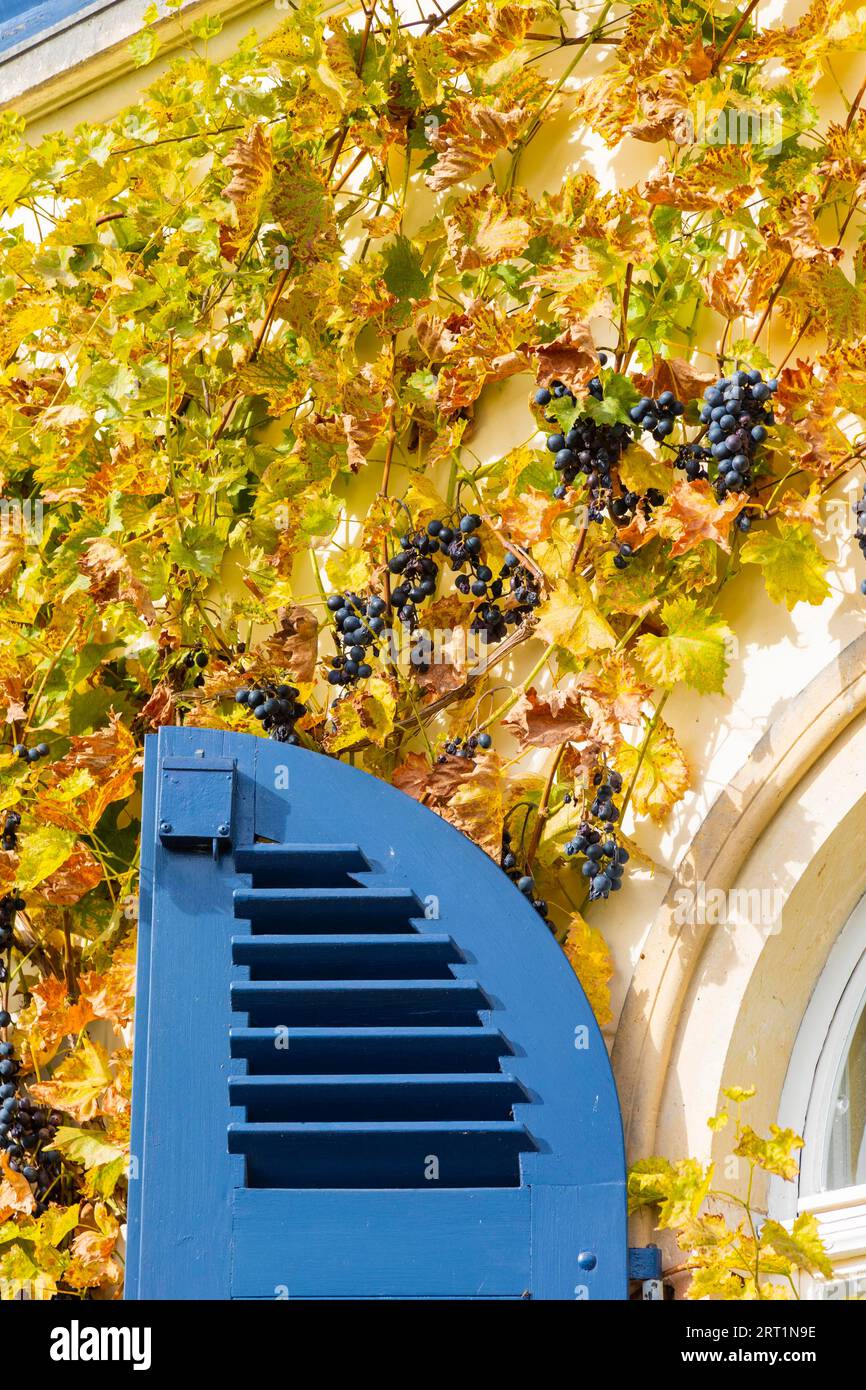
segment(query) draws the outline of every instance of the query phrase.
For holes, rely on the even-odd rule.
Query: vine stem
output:
[[[282,271],[268,303],[264,318],[254,341],[248,361],[251,362],[255,360],[264,343],[272,321],[280,298],[293,268],[291,264]],[[233,396],[225,407],[212,438],[212,442],[219,440],[230,422],[237,404],[241,398],[239,394]]]
[[[627,320],[633,272],[633,263],[629,261],[626,267],[621,312],[621,319],[615,358],[616,371],[620,371],[628,345]]]
[[[75,974],[72,956],[72,944],[70,918],[71,914],[68,908],[63,910],[62,921],[62,926],[64,941],[64,972],[68,997],[74,1002],[77,995],[77,980]]]
[[[574,573],[578,566],[587,537],[589,523],[588,518],[585,514],[580,534],[577,541],[573,549],[569,564],[568,573]]]
[[[515,705],[532,682],[544,667],[556,649],[556,643],[550,643],[545,649],[538,661],[518,688],[495,710],[491,714],[485,722],[479,726],[479,731],[487,728],[496,722]]]
[[[383,501],[387,500],[389,483],[397,432],[396,417],[396,398],[391,404],[389,415],[388,435],[381,486],[379,496]],[[383,586],[385,599],[390,608],[391,598],[391,589],[387,537],[383,537]]]
[[[759,0],[751,0],[735,25],[712,64],[711,73],[715,75],[757,6]]]
[[[636,781],[654,735],[663,710],[671,692],[666,690],[659,700],[648,726],[640,748],[634,770],[620,809],[620,826],[623,821],[632,796]]]
[[[768,320],[778,296],[795,264],[795,258],[792,254],[780,273],[757,327],[752,337],[752,342],[756,344]],[[864,79],[849,108],[844,128],[846,132],[849,130],[866,92],[866,79]],[[856,194],[843,224],[834,249],[838,250],[857,203]],[[831,177],[825,179],[815,207],[815,217],[821,209],[831,184]]]
[[[440,12],[439,16],[432,16],[428,21],[425,33],[429,34],[437,27],[467,3],[467,0],[455,0],[455,3]]]
[[[519,140],[512,158],[512,164],[507,183],[509,189],[515,181],[520,156],[539,130],[542,122],[542,116],[591,46],[595,36],[603,26],[613,5],[613,0],[606,1],[589,35],[584,38],[573,57],[563,72],[553,85],[532,121],[526,134]]]
[[[558,746],[551,761],[548,771],[526,856],[526,865],[530,871],[535,856],[537,852],[543,831],[550,814],[549,805],[551,794],[560,762],[565,750],[565,743]]]
[[[32,725],[33,718],[47,682],[58,663],[63,653],[75,637],[79,635],[83,624],[83,620],[80,614],[63,642],[51,659],[28,709],[27,716],[19,740],[23,742]]]
[[[596,24],[589,35],[572,36],[548,34],[537,32],[528,32],[525,36],[526,41],[545,42],[554,44],[559,48],[573,47],[586,42],[606,46],[619,46],[620,40],[616,38],[605,38],[597,37],[597,33],[600,26]]]

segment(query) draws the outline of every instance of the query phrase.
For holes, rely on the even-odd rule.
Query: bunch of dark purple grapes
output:
[[[481,599],[472,616],[470,630],[478,634],[485,643],[497,643],[505,638],[509,625],[517,626],[541,603],[541,597],[537,579],[513,552],[507,552],[499,575],[495,579],[488,565],[476,569],[476,580],[470,584],[467,576],[460,575],[455,582],[457,588],[465,594],[470,593]],[[499,602],[504,597],[506,583],[512,600],[510,606],[502,607]]]
[[[194,688],[201,688],[205,682],[205,678],[203,673],[209,662],[209,655],[203,648],[201,642],[197,642],[183,657],[180,668],[181,672],[194,672],[192,684]]]
[[[598,423],[588,415],[578,417],[567,432],[555,432],[547,437],[547,448],[554,456],[554,466],[563,480],[554,489],[553,496],[562,499],[578,477],[585,477],[589,495],[588,520],[601,523],[606,513],[616,526],[624,526],[631,520],[640,504],[647,515],[664,501],[664,495],[653,487],[643,496],[628,489],[616,495],[612,471],[632,441],[632,428],[624,422]],[[545,387],[536,392],[535,401],[542,406],[550,403],[551,397],[566,397],[570,405],[576,405],[576,398],[562,383],[554,382],[549,392]],[[603,399],[603,385],[597,376],[589,385],[589,394],[596,400]],[[546,423],[555,423],[555,417],[547,414]]]
[[[517,856],[512,848],[512,836],[506,827],[502,835],[502,850],[500,862],[502,869],[517,887],[527,898],[551,930],[555,930],[548,920],[548,906],[545,900],[534,895],[535,883],[533,877],[520,868]]]
[[[779,386],[775,377],[765,382],[758,368],[747,371],[737,370],[728,377],[723,377],[705,391],[700,417],[706,427],[711,453],[717,464],[717,473],[713,484],[717,501],[721,502],[727,494],[747,491],[752,482],[752,470],[756,452],[766,439],[768,429],[774,422],[770,399]],[[737,521],[742,530],[748,529],[748,518],[744,513]]]
[[[330,684],[344,686],[352,685],[371,676],[373,669],[368,659],[370,654],[378,656],[378,642],[385,627],[386,601],[377,595],[362,596],[355,593],[339,594],[330,595],[326,605],[333,616],[338,653],[330,659],[331,666],[327,679]]]
[[[465,563],[471,551],[462,538],[473,527],[469,522],[480,525],[480,518],[463,517],[458,531],[438,520],[431,520],[426,529],[407,533],[399,538],[400,550],[389,560],[388,567],[392,574],[400,577],[400,582],[391,590],[391,604],[400,619],[411,631],[418,625],[418,606],[435,595],[438,579],[438,564],[434,557],[441,553],[450,559],[455,570]],[[473,549],[480,554],[481,542],[475,537]]]
[[[14,938],[14,926],[16,913],[25,907],[24,900],[12,892],[0,898],[0,953],[6,953],[6,960],[0,961],[0,983],[5,983],[8,978],[9,970],[9,953],[12,947]],[[9,1018],[6,1014],[5,1021],[1,1026],[8,1026]]]
[[[0,1149],[5,1150],[10,1169],[23,1175],[26,1180],[35,1186],[37,1203],[36,1214],[45,1211],[48,1195],[59,1174],[60,1154],[46,1146],[51,1144],[63,1119],[59,1112],[40,1107],[27,1096],[19,1094],[18,1081],[20,1066],[11,1042],[0,1040]]]
[[[400,576],[400,582],[391,592],[391,602],[401,620],[413,631],[418,624],[417,606],[436,593],[440,563],[446,563],[455,576],[455,586],[460,593],[478,600],[470,621],[470,629],[488,643],[500,642],[507,634],[509,625],[518,625],[541,601],[537,580],[513,553],[507,553],[498,577],[484,560],[482,540],[476,533],[482,524],[480,516],[467,512],[454,522],[432,519],[423,530],[408,533],[400,538],[401,549],[389,562],[390,572]],[[512,603],[501,604],[506,595],[506,584]]]
[[[44,1202],[57,1177],[60,1160],[59,1154],[45,1147],[53,1141],[63,1117],[58,1112],[40,1108],[19,1092],[20,1061],[15,1057],[13,1043],[0,1039],[0,1149],[5,1151],[11,1170],[20,1173],[36,1187],[37,1215],[45,1209]],[[13,943],[15,915],[25,907],[24,900],[12,892],[0,898],[0,952],[8,953],[0,971],[0,981],[5,981],[8,975],[8,955]],[[13,1020],[6,1008],[0,1008],[0,1029],[7,1030]]]
[[[685,471],[686,475],[690,481],[708,478],[708,466],[712,458],[712,451],[695,442],[678,445],[674,460],[674,466]]]
[[[565,845],[566,855],[585,855],[581,871],[583,876],[589,879],[589,900],[606,899],[621,888],[624,866],[629,860],[628,851],[618,844],[615,827],[620,815],[613,798],[622,791],[622,776],[614,770],[600,769],[593,774],[594,798],[590,810],[591,818],[580,823],[577,835]]]
[[[49,755],[50,750],[48,744],[41,742],[29,748],[23,744],[15,744],[13,750],[16,756],[31,763],[34,763]]]
[[[449,756],[468,760],[474,758],[479,750],[484,751],[489,750],[492,745],[492,738],[486,731],[464,737],[456,736],[448,738],[444,745],[444,752],[438,756],[437,763],[444,764]]]
[[[854,509],[857,519],[855,531],[855,538],[862,555],[866,558],[866,485],[864,485],[863,496],[855,502]],[[866,578],[860,584],[860,593],[866,595]]]
[[[629,411],[630,418],[640,430],[649,432],[657,442],[662,442],[675,428],[676,418],[684,414],[685,406],[671,390],[665,390],[655,399],[645,396]]]
[[[296,687],[286,684],[274,684],[266,682],[249,688],[237,689],[235,696],[236,703],[249,710],[262,724],[263,729],[276,741],[296,745],[301,741],[294,728],[295,724],[307,711],[305,705],[298,700],[299,691]]]
[[[554,456],[554,467],[562,479],[554,489],[553,496],[562,500],[579,475],[586,478],[590,497],[589,520],[601,521],[605,512],[613,503],[613,483],[611,471],[631,441],[631,432],[625,423],[599,424],[588,416],[579,416],[567,432],[556,431],[547,437],[546,447]],[[571,405],[576,405],[576,398],[558,381],[552,384],[553,395],[559,398],[566,397]],[[596,378],[590,383],[589,394],[597,400],[603,397],[602,383]],[[551,392],[542,387],[534,396],[538,405],[550,404]],[[546,416],[547,423],[555,423],[555,417]]]
[[[17,842],[17,834],[21,821],[21,815],[16,810],[10,810],[5,813],[3,826],[2,841],[2,849],[7,850],[15,850]]]
[[[11,946],[16,913],[23,910],[25,906],[24,900],[14,893],[5,894],[0,900],[0,952],[7,949]],[[17,821],[20,825],[20,816]]]

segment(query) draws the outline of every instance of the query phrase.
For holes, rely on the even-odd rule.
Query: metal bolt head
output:
[[[578,1256],[577,1263],[582,1270],[589,1271],[593,1270],[597,1264],[597,1257],[592,1251],[581,1251]]]
[[[166,821],[162,821],[159,828],[161,833],[170,833],[172,830],[172,825]]]
[[[229,835],[230,831],[230,827],[226,822],[218,826],[218,836],[225,837]]]

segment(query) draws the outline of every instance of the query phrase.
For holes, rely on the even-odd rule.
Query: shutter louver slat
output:
[[[514,1121],[417,1121],[235,1124],[228,1127],[229,1152],[246,1156],[248,1188],[425,1188],[424,1168],[426,1156],[436,1156],[442,1188],[519,1186],[519,1155],[536,1147],[524,1126]]]
[[[482,1074],[402,1074],[390,1075],[279,1076],[265,1075],[230,1080],[230,1099],[233,1106],[245,1106],[250,1122],[316,1120],[378,1120],[399,1118],[476,1119],[511,1119],[511,1105],[528,1101],[527,1092],[513,1076],[503,1073]]]
[[[360,931],[405,932],[413,917],[423,916],[423,906],[411,889],[385,888],[373,892],[364,888],[309,888],[270,888],[238,890],[235,895],[235,916],[251,921],[254,934],[264,927],[286,932],[339,932]]]
[[[235,1012],[246,1011],[253,1026],[289,1026],[317,1020],[326,1023],[352,1022],[379,1025],[389,1022],[408,1025],[415,1021],[446,1024],[450,1022],[473,1022],[478,1010],[490,1008],[489,1002],[477,982],[470,980],[266,980],[232,984],[232,1005]]]
[[[335,846],[307,855],[303,846],[269,845],[237,850],[236,863],[252,874],[254,887],[235,891],[235,913],[268,932],[232,938],[232,962],[248,968],[249,978],[231,982],[232,1012],[246,1014],[251,1029],[310,1027],[311,1033],[348,1025],[364,1031],[390,1025],[416,1037],[414,1071],[407,1077],[399,1048],[392,1048],[394,1076],[381,1068],[376,1076],[345,1070],[327,1078],[281,1074],[265,1064],[264,1074],[229,1080],[230,1103],[246,1111],[246,1123],[229,1127],[229,1151],[245,1156],[248,1186],[423,1187],[430,1148],[448,1168],[448,1186],[517,1186],[520,1154],[535,1148],[525,1126],[515,1121],[512,1106],[530,1100],[523,1086],[501,1072],[449,1077],[434,1049],[427,1049],[428,1028],[478,1030],[492,1003],[477,980],[455,977],[449,966],[464,960],[448,934],[420,934],[411,924],[424,910],[413,890],[379,884],[360,848]],[[334,887],[347,865],[366,876],[362,884]],[[379,976],[362,973],[378,961],[388,968]],[[300,864],[307,882],[303,889],[295,885]],[[317,870],[325,882],[311,882]]]
[[[450,1071],[486,1073],[512,1052],[509,1043],[497,1029],[483,1025],[479,1027],[362,1028],[346,1027],[288,1028],[280,1039],[286,1045],[276,1049],[274,1028],[232,1028],[230,1036],[231,1057],[247,1060],[248,1074],[269,1074],[277,1070],[282,1074],[389,1074],[399,1069],[415,1073]]]
[[[274,936],[236,937],[232,940],[233,962],[249,966],[251,980],[274,978],[274,972],[282,971],[294,979],[385,979],[390,977],[428,979],[448,977],[447,965],[462,962],[463,956],[449,935],[431,934]]]
[[[352,887],[355,874],[369,871],[371,865],[357,844],[340,845],[332,844],[258,844],[239,848],[234,855],[235,866],[239,872],[251,875],[254,887]]]

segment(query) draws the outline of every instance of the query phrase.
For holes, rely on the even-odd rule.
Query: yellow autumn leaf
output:
[[[55,825],[41,825],[21,840],[21,850],[16,878],[18,888],[23,891],[36,887],[62,866],[71,855],[76,843],[76,837],[73,832]]]
[[[36,1205],[29,1181],[21,1174],[10,1169],[7,1153],[3,1150],[0,1154],[0,1222],[13,1213],[28,1214],[34,1210]]]
[[[326,735],[329,752],[335,753],[366,741],[381,747],[393,729],[396,701],[393,683],[381,677],[375,676],[365,682],[363,688],[350,697],[336,701],[329,714],[335,728]]]
[[[804,1212],[796,1218],[790,1230],[772,1220],[766,1221],[760,1229],[761,1244],[769,1244],[776,1253],[798,1268],[812,1274],[819,1274],[832,1279],[833,1267],[822,1241],[816,1217],[811,1213]]]
[[[50,1081],[34,1084],[31,1090],[38,1099],[72,1115],[81,1122],[91,1119],[99,1112],[99,1099],[114,1080],[106,1049],[84,1034],[77,1048],[60,1063]]]
[[[804,1144],[804,1140],[791,1129],[771,1124],[769,1137],[759,1136],[748,1124],[742,1127],[734,1153],[767,1172],[792,1180],[796,1177],[799,1167],[794,1155]]]
[[[234,206],[235,224],[232,228],[224,223],[220,229],[221,250],[226,259],[233,261],[254,233],[258,225],[264,200],[272,180],[273,164],[269,137],[260,125],[255,125],[248,135],[237,140],[223,162],[232,170],[232,178],[223,191],[224,198]]]
[[[594,652],[609,649],[615,646],[616,638],[613,630],[597,608],[588,583],[581,576],[573,576],[568,579],[560,579],[548,600],[537,609],[537,630],[547,641],[563,648],[576,657],[586,656]]]
[[[564,944],[564,951],[584,991],[599,1025],[603,1026],[611,1021],[610,981],[613,973],[613,962],[607,943],[599,930],[589,925],[578,912],[572,916]]]
[[[629,745],[624,746],[620,755],[619,768],[627,785],[635,775],[632,797],[633,808],[638,815],[649,814],[657,824],[661,824],[675,804],[682,799],[690,785],[690,772],[683,753],[671,727],[660,719],[642,756],[640,748]]]

